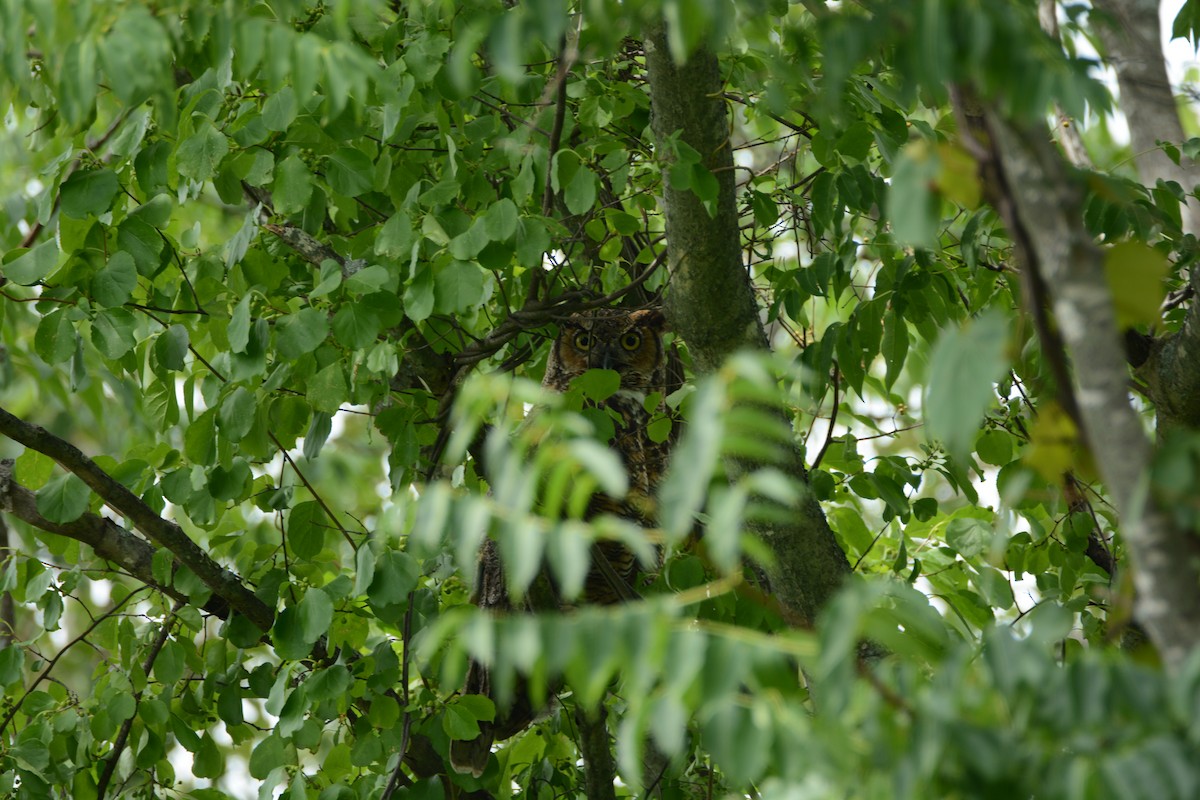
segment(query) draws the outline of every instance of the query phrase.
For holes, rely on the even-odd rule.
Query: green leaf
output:
[[[384,267],[380,265],[369,265],[357,271],[345,280],[344,284],[348,292],[355,295],[364,295],[378,292],[389,287],[394,287],[394,281],[391,273]]]
[[[301,212],[307,207],[313,194],[314,182],[313,176],[303,161],[297,155],[291,155],[276,164],[272,196],[276,211],[281,214],[296,214]]]
[[[333,331],[338,342],[348,349],[356,350],[366,348],[376,341],[383,326],[377,313],[366,305],[358,303],[351,303],[341,306],[333,320]]]
[[[11,644],[0,650],[0,687],[8,687],[22,680],[25,661],[25,652],[23,648]]]
[[[250,339],[250,309],[251,293],[246,293],[235,307],[227,329],[227,335],[232,351],[236,353],[245,352]]]
[[[118,247],[132,257],[138,273],[147,278],[153,278],[163,268],[162,253],[166,246],[158,229],[142,218],[131,216],[121,223],[118,230]],[[170,207],[168,203],[168,215]]]
[[[885,314],[881,348],[886,367],[885,385],[889,390],[893,386],[903,367],[909,346],[909,338],[907,326],[903,318],[893,309],[889,309]]]
[[[993,529],[982,520],[968,517],[964,518],[960,517],[950,520],[946,526],[946,542],[965,558],[974,558],[985,552],[990,545],[994,534]]]
[[[999,311],[990,311],[974,320],[970,320],[960,328],[944,331],[937,341],[931,354],[925,401],[924,416],[930,437],[941,441],[951,455],[962,458],[974,442],[985,412],[996,404],[995,385],[1003,376],[1008,366],[1006,349],[1010,325]]]
[[[1179,7],[1179,11],[1172,24],[1172,39],[1181,38],[1189,39],[1193,44],[1200,40],[1200,0],[1187,0]]]
[[[874,133],[866,123],[859,122],[850,126],[839,138],[835,146],[836,150],[841,157],[853,162],[860,162],[866,159],[874,140]]]
[[[834,506],[829,513],[829,522],[836,532],[850,547],[852,552],[862,555],[870,548],[874,540],[874,536],[866,526],[860,513],[853,509],[843,506]]]
[[[98,87],[94,77],[98,68],[96,63],[98,52],[95,41],[87,38],[70,42],[63,56],[63,64],[59,76],[58,93],[60,100],[58,107],[69,125],[76,126],[83,122],[92,114]]]
[[[191,770],[193,775],[199,778],[215,779],[223,777],[226,773],[226,767],[224,755],[211,735],[205,732],[194,755]]]
[[[7,264],[2,269],[3,275],[12,282],[23,285],[32,285],[41,280],[53,270],[57,264],[59,250],[56,242],[52,239],[48,240],[25,252]]]
[[[935,244],[940,216],[938,212],[939,198],[930,188],[938,173],[938,163],[933,148],[924,139],[917,139],[905,147],[897,161],[887,195],[887,212],[896,238],[899,242],[915,247],[930,247]]]
[[[206,465],[211,463],[215,452],[216,422],[216,409],[208,409],[197,417],[184,431],[184,451],[188,459],[195,464]]]
[[[217,417],[217,424],[223,436],[233,442],[240,441],[250,430],[254,423],[257,404],[255,393],[239,385],[221,402]]]
[[[376,562],[375,551],[370,547],[365,545],[358,548],[355,560],[355,579],[352,594],[357,597],[365,595],[374,579]]]
[[[112,307],[122,305],[129,300],[137,284],[138,272],[133,258],[128,252],[120,251],[113,254],[107,263],[91,280],[91,293],[97,304],[103,307]]]
[[[213,467],[209,474],[208,492],[212,499],[227,502],[242,500],[246,485],[250,483],[252,476],[248,463],[241,457],[232,460],[229,466],[219,465]]]
[[[420,573],[419,563],[410,555],[402,551],[389,550],[379,555],[376,560],[374,577],[366,594],[372,603],[381,606],[395,605],[404,601],[409,593],[416,587]]]
[[[479,253],[489,242],[486,223],[482,217],[475,220],[467,230],[450,241],[448,247],[450,254],[461,263],[475,258]]]
[[[509,198],[503,198],[489,207],[482,218],[483,227],[488,238],[493,241],[507,241],[516,234],[519,218],[517,207]]]
[[[331,524],[320,505],[314,501],[306,501],[298,504],[288,513],[287,542],[293,554],[297,558],[309,560],[315,558],[321,551],[324,545],[326,531],[331,530]]]
[[[183,370],[189,344],[189,338],[187,330],[183,325],[173,324],[156,338],[154,346],[156,355],[161,366],[169,370]]]
[[[326,162],[326,178],[331,188],[339,194],[349,197],[357,197],[371,190],[374,179],[374,164],[366,154],[354,148],[343,147],[328,156]]]
[[[135,333],[136,321],[132,314],[122,308],[113,308],[97,313],[92,322],[92,342],[107,358],[115,360],[120,358],[135,347],[137,341]]]
[[[333,606],[328,594],[319,589],[310,589],[305,594],[298,607],[298,617],[303,639],[308,644],[314,643],[328,632],[333,616]]]
[[[132,109],[156,91],[174,88],[170,66],[171,46],[167,33],[146,7],[132,6],[114,19],[114,24],[100,44],[100,56],[109,79],[104,84],[122,102]]]
[[[328,336],[329,326],[327,315],[319,310],[310,307],[304,308],[294,314],[284,317],[276,326],[276,344],[280,355],[285,359],[293,360],[316,349]]]
[[[53,478],[37,492],[37,512],[51,522],[61,524],[71,522],[77,519],[87,511],[91,495],[89,487],[76,475],[69,473]]]
[[[1116,307],[1118,324],[1123,328],[1138,326],[1151,326],[1160,321],[1160,307],[1166,292],[1165,280],[1171,268],[1165,254],[1141,242],[1130,241],[1116,244],[1106,250],[1105,257],[1105,274]]]
[[[402,211],[396,211],[380,229],[375,242],[374,253],[394,259],[404,259],[410,256],[416,237],[412,222],[408,215]]]
[[[109,169],[77,171],[64,182],[61,188],[61,211],[67,216],[79,219],[101,215],[109,210],[113,200],[121,189],[116,173]]]
[[[571,389],[577,389],[587,398],[597,403],[603,402],[613,396],[620,388],[621,377],[617,371],[604,369],[589,369],[571,380]]]
[[[229,151],[228,139],[208,121],[203,119],[197,127],[196,131],[179,145],[176,154],[177,169],[182,176],[198,181],[210,180],[216,175],[219,165]]]
[[[287,130],[296,117],[298,110],[298,105],[295,92],[291,86],[285,85],[267,99],[263,106],[262,113],[262,119],[265,126],[270,131],[281,132]]]
[[[621,458],[615,450],[591,439],[577,439],[570,442],[569,451],[588,471],[598,482],[602,491],[615,498],[623,497],[628,490],[628,476]]]
[[[30,448],[26,448],[22,454],[15,460],[14,468],[16,477],[19,483],[26,488],[37,491],[50,480],[54,472],[55,461],[48,456]]]
[[[430,316],[434,308],[435,302],[434,282],[429,269],[423,269],[414,278],[405,291],[403,300],[404,310],[407,317],[414,322],[422,322]]]
[[[168,640],[164,644],[153,664],[153,670],[155,678],[164,685],[173,685],[183,677],[186,660],[183,646],[180,642],[173,640]]]
[[[335,664],[327,668],[318,670],[305,681],[308,698],[313,701],[340,698],[348,691],[353,684],[354,678],[346,666],[339,664]]]
[[[996,466],[1004,466],[1013,460],[1013,438],[1011,434],[1001,430],[988,430],[981,433],[975,443],[975,449],[980,459],[986,463]]]
[[[34,348],[40,358],[52,365],[63,363],[72,357],[76,351],[78,336],[65,308],[53,311],[42,318],[38,325],[34,338]]]
[[[756,781],[769,760],[771,750],[771,730],[755,724],[749,709],[729,702],[717,710],[703,727],[703,741],[709,748],[715,762],[731,780],[739,783]]]
[[[722,391],[714,380],[703,382],[692,397],[691,412],[684,434],[676,447],[667,472],[659,491],[661,525],[674,541],[680,541],[692,531],[696,516],[703,506],[720,452],[720,444],[724,429],[721,417]]]
[[[286,752],[283,740],[275,734],[270,734],[257,744],[251,754],[249,762],[249,771],[251,776],[257,779],[262,780],[266,778],[272,770],[285,765]]]
[[[451,314],[472,309],[483,301],[485,290],[483,270],[475,264],[455,260],[437,273],[435,280],[436,309],[442,313]]]
[[[480,695],[461,695],[446,705],[443,717],[443,729],[451,739],[462,740],[471,740],[480,734],[479,721],[491,721],[495,719],[495,707],[492,700]]]
[[[309,294],[309,300],[330,294],[342,284],[342,268],[337,262],[331,259],[326,259],[322,262],[318,283]]]
[[[340,409],[341,403],[347,400],[349,396],[349,391],[343,367],[340,362],[334,362],[318,372],[309,382],[306,396],[311,406],[316,410],[331,414],[336,413]]]
[[[563,198],[568,210],[573,214],[583,214],[592,209],[596,201],[597,191],[597,182],[595,174],[585,165],[580,165],[578,169],[565,187],[563,193]]]

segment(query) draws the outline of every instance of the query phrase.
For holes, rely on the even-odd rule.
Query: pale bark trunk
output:
[[[1121,530],[1132,557],[1136,590],[1135,613],[1169,667],[1177,670],[1200,641],[1200,538],[1178,528],[1149,495],[1150,441],[1128,395],[1128,371],[1101,254],[1082,225],[1083,190],[1043,131],[1022,128],[987,108],[972,108],[959,97],[957,104],[964,132],[972,134],[982,163],[995,172],[994,201],[1013,237],[1023,269],[1036,271],[1050,291],[1052,308],[1072,364],[1074,391],[1086,440],[1121,519]]]

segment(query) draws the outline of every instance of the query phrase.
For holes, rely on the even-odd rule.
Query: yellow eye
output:
[[[586,332],[577,333],[573,341],[575,347],[582,351],[586,351],[590,349],[592,345],[592,338],[590,334]]]
[[[636,350],[641,345],[642,339],[641,334],[634,332],[630,332],[623,335],[620,341],[623,348],[630,351]]]

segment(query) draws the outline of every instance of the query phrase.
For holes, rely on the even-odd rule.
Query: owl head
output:
[[[661,310],[651,309],[628,311],[620,309],[597,309],[572,315],[563,321],[547,363],[545,386],[564,392],[571,379],[590,369],[607,369],[616,371],[621,376],[621,389],[643,391],[662,388],[664,382],[665,358],[662,336],[666,320]]]

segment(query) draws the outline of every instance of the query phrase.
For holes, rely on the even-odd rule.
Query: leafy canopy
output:
[[[641,779],[645,741],[671,759],[663,794],[819,797],[1192,797],[1197,789],[1196,667],[1172,679],[1112,645],[1127,622],[1128,590],[1112,576],[1124,553],[1117,525],[1024,316],[1010,242],[956,134],[945,87],[965,76],[1013,116],[1036,121],[1054,101],[1088,122],[1110,102],[1087,63],[1042,33],[1030,4],[910,1],[825,6],[776,2],[458,2],[17,2],[0,3],[2,254],[0,406],[74,444],[153,512],[170,519],[274,616],[265,630],[162,543],[103,554],[81,531],[92,523],[140,528],[127,512],[96,520],[108,497],[34,447],[3,445],[43,524],[10,516],[0,585],[17,607],[0,661],[0,791],[24,798],[281,796],[293,800],[380,797],[404,750],[403,792],[428,799],[477,790],[545,797],[582,791],[574,707],[609,705],[623,795]],[[718,54],[736,162],[741,237],[776,355],[738,358],[669,399],[654,436],[685,423],[658,505],[660,530],[582,517],[592,491],[622,492],[627,479],[582,400],[598,386],[550,398],[537,388],[555,317],[605,296],[645,303],[670,289],[660,197],[666,184],[713,204],[718,182],[684,141],[654,147],[641,37],[662,20],[676,58],[708,46]],[[1178,186],[1144,190],[1122,173],[1123,155],[1099,123],[1086,133],[1102,160],[1084,216],[1090,232],[1109,249],[1109,280],[1128,324],[1156,323],[1164,289],[1181,286],[1195,243],[1181,234]],[[493,618],[467,601],[482,537],[498,540],[514,596],[545,591],[545,568],[565,597],[580,592],[593,540],[619,537],[651,565],[666,551],[641,604]],[[805,511],[817,499],[858,576],[812,629],[797,629],[749,565],[775,557],[751,527]],[[448,740],[472,738],[498,711],[488,698],[458,695],[469,655],[492,665],[501,704],[520,686],[560,701],[536,729],[502,744],[481,780],[446,772]],[[1185,498],[1198,470],[1194,442],[1171,448],[1160,489]],[[805,484],[779,466],[795,446],[811,466]],[[864,667],[859,641],[873,640],[891,655]],[[723,466],[733,458],[756,466],[731,482]],[[1068,34],[1088,25],[1072,10]]]

